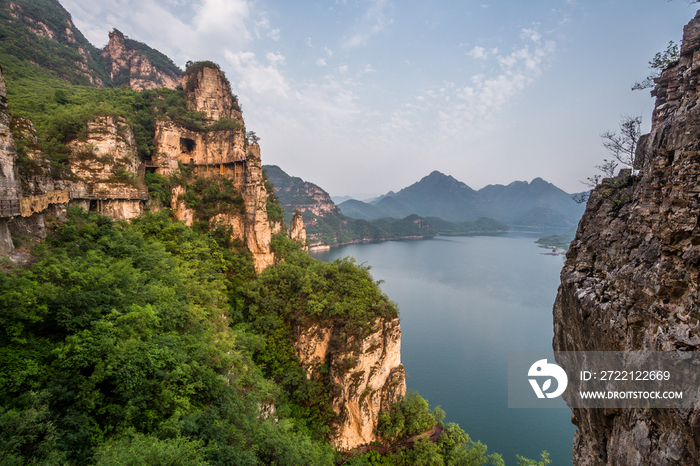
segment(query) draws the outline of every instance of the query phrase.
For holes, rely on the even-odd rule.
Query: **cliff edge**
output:
[[[698,94],[700,90],[700,16],[699,12],[684,29],[680,59],[663,71],[652,94],[657,97],[650,134],[640,139],[634,173],[624,169],[617,178],[605,180],[592,193],[561,273],[561,283],[554,306],[554,333],[553,346],[555,351],[623,351],[627,350],[694,351],[700,347],[700,312],[698,304],[700,252],[700,111]],[[573,461],[575,465],[700,465],[700,409],[573,409],[572,421],[579,429],[574,438]]]

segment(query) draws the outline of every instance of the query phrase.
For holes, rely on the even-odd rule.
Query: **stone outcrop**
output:
[[[296,330],[297,336],[294,346],[301,363],[309,377],[313,377],[322,364],[328,364],[332,386],[337,394],[332,401],[334,410],[339,416],[336,435],[332,442],[340,449],[348,450],[377,440],[374,432],[377,425],[379,412],[388,409],[397,399],[406,394],[405,374],[400,358],[401,333],[399,318],[379,318],[374,323],[374,331],[358,342],[352,337],[345,337],[343,330],[332,326],[314,325],[309,328]]]
[[[51,166],[50,162],[39,148],[38,140],[33,122],[24,118],[12,119],[12,131],[16,142],[23,142],[24,149],[29,162],[20,175],[22,196],[40,196],[51,191],[55,190],[55,182],[51,172]]]
[[[309,251],[309,247],[306,244],[306,229],[304,226],[304,220],[302,216],[301,212],[297,211],[292,218],[292,223],[289,229],[289,237],[298,243],[302,245],[302,249],[305,251]]]
[[[70,199],[75,200],[90,201],[90,210],[95,210],[116,219],[131,219],[143,213],[143,204],[147,196],[147,191],[143,182],[144,168],[139,159],[135,139],[131,127],[121,119],[113,117],[100,117],[88,123],[87,136],[83,139],[74,141],[69,144],[71,151],[69,166],[72,175],[66,180],[56,181],[57,185],[70,192]]]
[[[109,42],[101,52],[102,57],[106,64],[106,70],[115,84],[128,84],[133,90],[142,90],[162,87],[175,89],[180,81],[180,74],[173,69],[166,69],[155,66],[143,52],[134,47],[137,43],[127,38],[119,31],[115,29],[109,33]],[[153,53],[159,53],[151,49]],[[140,44],[144,48],[148,47]]]
[[[0,71],[0,202],[8,203],[12,200],[17,200],[20,196],[20,185],[16,162],[17,160],[17,151],[13,137],[11,133],[7,100],[7,91],[5,81]],[[3,216],[0,220],[0,255],[5,255],[13,252],[14,248],[8,226],[9,218]]]
[[[245,176],[245,163],[247,156],[244,146],[244,135],[242,129],[238,131],[213,131],[199,132],[186,129],[169,120],[156,121],[156,129],[155,144],[157,152],[152,161],[157,167],[157,172],[164,175],[170,175],[179,170],[179,163],[187,165],[193,165],[198,173],[221,174],[236,180],[236,184],[243,184]]]
[[[213,66],[201,66],[194,71],[186,74],[182,79],[182,85],[186,92],[188,100],[188,109],[198,112],[205,112],[208,117],[216,121],[222,118],[229,118],[243,123],[242,115],[236,98],[232,93],[229,83],[221,71]]]
[[[0,198],[19,198],[21,194],[21,188],[16,164],[17,160],[17,149],[10,128],[10,123],[7,96],[7,90],[4,78],[0,71]]]
[[[205,113],[211,122],[229,119],[228,129],[216,130],[193,131],[185,128],[173,121],[161,121],[157,123],[155,138],[155,154],[151,162],[157,173],[167,176],[175,173],[181,165],[192,167],[195,176],[229,178],[244,200],[244,212],[240,214],[221,214],[209,219],[210,224],[219,223],[232,229],[232,239],[243,240],[253,256],[258,274],[274,263],[274,255],[270,249],[272,230],[267,213],[268,196],[262,171],[260,148],[257,143],[246,145],[244,121],[236,99],[231,92],[229,83],[215,65],[196,66],[182,78],[182,82],[189,110]],[[187,208],[183,200],[184,188],[177,186],[173,188],[171,206],[176,217],[190,226],[194,220],[197,213]]]
[[[274,254],[270,251],[271,229],[267,214],[267,201],[268,195],[264,182],[260,157],[260,146],[256,143],[248,148],[248,156],[246,166],[246,177],[243,195],[245,203],[246,220],[245,225],[247,247],[251,252],[255,260],[255,266],[258,273],[274,263]]]
[[[554,306],[554,350],[559,351],[623,351],[627,350],[694,351],[700,349],[700,308],[698,304],[700,277],[700,110],[698,95],[700,88],[700,13],[685,27],[680,59],[663,72],[653,93],[657,97],[650,134],[640,140],[635,167],[639,172],[638,177],[625,170],[616,178],[604,181],[592,194],[561,273],[561,283]],[[573,452],[575,465],[691,465],[700,463],[700,409],[573,409],[572,421],[579,429],[574,438]]]

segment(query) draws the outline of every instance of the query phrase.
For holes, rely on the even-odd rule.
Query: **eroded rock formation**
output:
[[[358,341],[351,337],[344,341],[345,335],[343,329],[331,326],[316,325],[306,329],[297,329],[296,352],[309,377],[313,377],[322,364],[329,364],[331,383],[338,394],[333,400],[333,407],[339,418],[336,436],[332,441],[339,449],[348,450],[377,440],[374,432],[377,425],[379,412],[388,409],[398,398],[406,394],[405,374],[400,358],[401,333],[399,319],[395,318],[379,318],[374,323],[374,331],[367,337]]]
[[[70,143],[71,152],[69,166],[72,176],[60,183],[69,192],[72,203],[81,205],[88,210],[95,210],[115,219],[131,219],[143,213],[143,203],[148,195],[143,180],[144,168],[139,159],[135,139],[131,128],[124,120],[113,117],[100,117],[88,123],[87,135],[84,139]]]
[[[295,241],[301,244],[303,250],[308,251],[306,232],[301,212],[295,212],[291,222],[290,231],[290,238]]]
[[[17,156],[17,151],[14,140],[11,133],[7,100],[7,91],[5,81],[0,71],[0,202],[4,201],[6,203],[13,199],[18,199],[20,195],[20,186],[19,177],[16,164]],[[11,217],[6,215],[0,216],[0,255],[8,254],[14,251],[14,248],[8,227],[8,223]],[[0,205],[0,209],[5,208],[5,205]]]
[[[208,221],[231,227],[233,239],[244,240],[254,257],[256,270],[260,272],[274,263],[274,256],[270,249],[271,227],[267,214],[268,195],[263,177],[259,144],[246,145],[244,121],[236,100],[224,75],[212,65],[198,67],[183,77],[182,82],[189,110],[205,113],[212,122],[229,120],[225,130],[191,131],[172,121],[161,121],[157,123],[155,139],[155,155],[152,162],[158,174],[171,175],[183,165],[193,168],[195,176],[212,177],[229,178],[244,200],[244,212],[217,215]],[[180,185],[173,188],[171,206],[176,217],[190,226],[194,220],[197,213],[188,208],[183,200],[184,190]]]
[[[698,304],[700,253],[700,109],[698,98],[700,87],[700,13],[685,27],[680,60],[664,71],[653,93],[657,97],[650,134],[640,142],[635,167],[641,171],[637,177],[626,171],[616,178],[605,182],[592,193],[561,274],[561,283],[554,307],[554,349],[558,351],[622,351],[626,350],[695,351],[700,348],[700,309]],[[700,465],[700,409],[573,409],[573,422],[579,429],[574,438],[574,465]]]
[[[143,51],[138,50],[133,46],[137,43],[128,39],[119,31],[115,29],[109,33],[109,44],[100,52],[105,62],[107,71],[114,84],[126,84],[135,90],[141,90],[162,87],[173,89],[179,84],[180,76],[175,70],[155,66]]]

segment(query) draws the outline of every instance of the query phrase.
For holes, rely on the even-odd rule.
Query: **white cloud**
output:
[[[274,65],[281,64],[285,64],[285,59],[284,55],[280,54],[281,53],[275,54],[271,52],[266,53],[266,57],[271,64]]]
[[[472,58],[479,59],[485,59],[488,57],[488,53],[486,52],[485,48],[479,46],[475,46],[471,51],[467,52],[467,55],[471,56]]]
[[[376,72],[376,68],[375,70],[371,65],[367,64],[366,64],[362,70],[360,71],[359,75],[365,74],[372,73]]]
[[[261,18],[259,21],[255,21],[254,23],[256,36],[259,38],[261,37],[260,33],[262,30],[266,30],[270,29],[270,25],[268,17],[266,12],[262,12],[264,13],[261,13]]]
[[[326,61],[322,58],[320,58],[316,60],[316,65],[320,66],[322,67],[327,65]]]
[[[324,47],[324,50],[326,54],[329,58],[332,58],[334,54],[334,52],[330,49],[328,47]]]
[[[250,9],[247,0],[203,0],[202,4],[197,9],[197,13],[193,19],[193,23],[198,33],[208,36],[230,36],[233,30],[240,34],[244,34],[243,40],[248,40],[250,36],[245,24],[249,16]]]
[[[348,69],[348,65],[342,65],[337,68],[338,72],[342,74],[343,73],[345,73]]]
[[[272,54],[267,54],[267,59],[272,63],[269,65],[263,65],[257,59],[254,53],[250,52],[240,52],[234,53],[227,50],[224,54],[228,62],[231,66],[236,76],[235,87],[240,90],[253,92],[259,94],[270,94],[279,96],[287,99],[290,86],[277,68],[277,64],[284,60],[284,56]]]
[[[273,29],[268,32],[267,37],[268,37],[275,41],[279,41],[281,39],[280,30],[279,28],[275,28],[277,29]]]
[[[541,37],[542,37],[540,33],[535,29],[524,28],[521,32],[521,38],[526,39],[528,39],[536,43],[540,41]]]
[[[313,46],[312,43],[311,37],[307,37],[305,42],[308,47],[312,47]]]

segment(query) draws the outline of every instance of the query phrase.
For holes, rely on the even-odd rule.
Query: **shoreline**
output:
[[[378,238],[364,238],[331,245],[318,244],[318,245],[309,245],[309,252],[316,252],[327,251],[332,248],[354,244],[368,244],[388,241],[409,240],[420,240],[442,236],[447,236],[451,237],[456,236],[482,236],[508,232],[509,230],[494,230],[490,231],[483,231],[471,233],[457,233],[453,234],[449,233],[425,235],[414,235]]]

